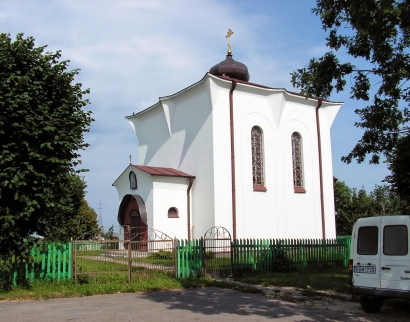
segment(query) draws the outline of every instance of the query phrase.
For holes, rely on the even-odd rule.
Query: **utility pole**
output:
[[[101,214],[102,206],[106,204],[102,204],[101,199],[99,203],[97,203],[99,206],[100,207],[96,209],[99,209],[99,220],[98,218],[101,228],[102,226],[103,231],[104,229],[102,216]]]

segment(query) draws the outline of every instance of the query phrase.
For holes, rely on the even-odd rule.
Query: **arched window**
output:
[[[294,191],[297,192],[306,192],[303,186],[304,186],[303,177],[303,170],[302,147],[302,140],[300,134],[296,132],[295,131],[292,135],[292,155],[293,171],[293,175]]]
[[[179,213],[177,208],[175,207],[170,207],[168,211],[168,218],[179,218]]]
[[[262,131],[258,126],[254,126],[251,131],[252,158],[252,166],[253,182],[254,190],[259,190],[266,191],[266,188],[264,187],[263,166],[263,152],[262,135]]]
[[[137,179],[135,174],[132,170],[129,175],[130,187],[130,189],[137,189]]]

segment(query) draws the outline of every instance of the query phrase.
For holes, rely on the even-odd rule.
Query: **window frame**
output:
[[[251,142],[252,172],[252,176],[253,190],[256,191],[266,192],[267,190],[265,186],[264,165],[264,158],[263,135],[263,131],[260,126],[254,125],[251,129]],[[258,139],[254,138],[258,137]]]
[[[129,180],[130,188],[131,190],[135,190],[138,189],[138,182],[137,177],[134,171],[130,171],[129,176]],[[134,181],[135,185],[133,185],[133,181],[132,179],[136,180]]]
[[[168,209],[168,218],[179,218],[179,212],[177,207],[173,206]]]
[[[304,168],[303,151],[303,143],[301,133],[294,131],[291,136],[292,160],[292,175],[294,190],[295,193],[306,193],[305,186],[304,175],[304,171],[303,166]]]
[[[357,234],[357,241],[356,250],[358,255],[368,255],[373,256],[378,255],[379,251],[379,227],[374,225],[372,226],[363,226],[359,227]],[[369,246],[375,247],[376,252],[364,252],[360,246],[363,238],[361,238],[362,236],[361,231],[365,231],[363,230],[376,230],[376,233],[377,237],[376,242]],[[369,245],[369,241],[365,239],[364,244]],[[369,233],[367,233],[367,236],[369,236]],[[365,234],[364,237],[366,236]]]
[[[383,228],[383,255],[388,256],[407,256],[409,252],[408,246],[409,236],[407,225],[401,224],[397,224],[399,225],[385,225]],[[406,239],[406,243],[403,243],[402,246],[405,246],[406,253],[399,253],[401,254],[393,253],[386,253],[386,227],[387,229],[391,228],[395,228],[396,227],[403,227],[407,230],[405,230],[407,241]]]

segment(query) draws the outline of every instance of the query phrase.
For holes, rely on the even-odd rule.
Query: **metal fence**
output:
[[[211,227],[205,234],[203,239],[201,239],[203,244],[203,274],[210,276],[220,276],[227,277],[232,275],[232,266],[233,262],[232,251],[232,240],[229,231],[223,227]]]
[[[75,241],[73,246],[74,250],[74,270],[73,272],[75,281],[81,283],[89,283],[126,282],[130,283],[141,278],[148,278],[159,272],[175,274],[175,253],[174,240],[164,233],[148,229],[147,240],[115,240],[93,241]]]

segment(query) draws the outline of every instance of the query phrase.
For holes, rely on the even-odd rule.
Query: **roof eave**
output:
[[[162,101],[174,98],[187,91],[199,85],[204,82],[206,78],[211,74],[207,73],[206,73],[201,80],[171,95],[160,97],[158,102],[143,110],[137,113],[124,117],[127,119],[131,119],[140,115],[160,105]]]

